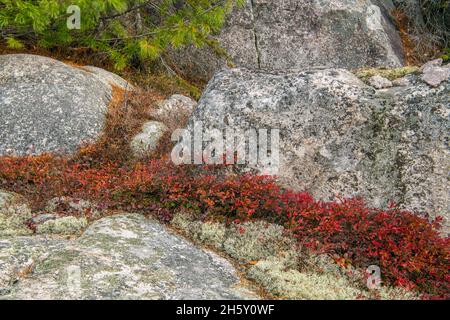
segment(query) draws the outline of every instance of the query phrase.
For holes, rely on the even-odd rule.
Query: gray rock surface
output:
[[[436,59],[425,64],[419,69],[423,73],[422,80],[428,84],[433,87],[437,87],[443,82],[449,80],[450,76],[450,65],[442,66],[443,60],[441,59]]]
[[[230,57],[231,63],[238,67],[271,71],[301,70],[307,67],[319,66],[349,68],[374,67],[386,66],[391,67],[403,65],[403,52],[400,38],[389,13],[394,7],[391,0],[279,0],[275,1],[261,0],[248,0],[244,8],[235,10],[230,16],[225,27],[217,38]],[[176,69],[187,77],[209,80],[215,72],[227,65],[225,59],[218,59],[212,50],[191,48],[172,53],[169,60]]]
[[[121,77],[116,74],[115,74],[104,69],[93,66],[83,66],[82,69],[86,70],[91,73],[98,79],[107,85],[113,85],[118,87],[121,89],[130,91],[134,89],[134,86]]]
[[[410,81],[409,81],[408,77],[401,77],[403,78],[399,78],[392,81],[392,85],[395,86],[402,86],[400,87],[408,86],[410,85]]]
[[[190,116],[197,105],[196,101],[188,97],[179,94],[175,94],[168,98],[158,103],[158,107],[152,115],[154,117],[158,120],[166,124],[176,123],[179,124]]]
[[[149,121],[143,124],[142,131],[133,138],[130,144],[132,150],[135,157],[143,157],[148,155],[156,149],[161,139],[168,130],[167,126],[160,122],[156,121]]]
[[[381,76],[377,75],[372,77],[368,80],[370,85],[377,89],[380,89],[389,88],[393,86],[393,83],[389,80]]]
[[[0,155],[9,154],[23,155],[30,154],[39,154],[45,152],[58,152],[69,153],[75,151],[81,143],[94,141],[102,129],[112,92],[111,86],[102,81],[91,73],[49,58],[35,55],[15,54],[13,55],[0,55]]]
[[[0,298],[7,299],[256,299],[257,295],[240,285],[238,276],[231,264],[214,254],[195,247],[184,239],[174,234],[158,223],[136,214],[125,214],[104,218],[94,223],[77,239],[47,238],[41,236],[8,238],[0,238]]]
[[[418,75],[409,75],[410,85],[382,90],[376,90],[366,85],[350,72],[339,69],[312,70],[299,73],[281,74],[254,72],[244,69],[234,69],[219,73],[211,80],[190,120],[188,127],[191,131],[196,121],[203,121],[203,128],[228,128],[244,130],[251,128],[280,129],[280,181],[291,188],[310,191],[316,198],[331,200],[337,195],[348,196],[363,196],[372,206],[383,207],[392,199],[404,208],[436,215],[447,215],[449,211],[448,184],[448,173],[449,81],[433,89],[421,81]],[[260,170],[261,166],[249,166]]]

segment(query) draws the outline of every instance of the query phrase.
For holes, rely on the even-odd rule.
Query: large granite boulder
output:
[[[241,133],[248,129],[280,129],[280,161],[278,173],[281,182],[293,189],[310,191],[315,197],[325,200],[332,200],[338,195],[350,197],[363,196],[372,206],[385,207],[390,199],[407,209],[427,212],[433,215],[448,214],[448,178],[449,150],[448,146],[449,108],[449,81],[444,82],[438,87],[434,88],[425,83],[418,74],[407,75],[406,86],[379,90],[367,85],[350,72],[340,69],[319,69],[298,73],[282,74],[255,72],[244,69],[234,69],[218,73],[210,82],[190,120],[188,128],[192,131],[195,126],[201,124],[205,132],[212,133],[211,128],[223,128],[239,129]],[[266,169],[259,161],[256,166],[248,164],[248,168]]]
[[[0,155],[11,154],[19,155],[32,154],[39,154],[45,152],[72,152],[78,148],[81,143],[94,141],[102,129],[108,107],[112,94],[112,86],[99,76],[81,68],[73,67],[64,63],[42,56],[19,54],[0,56]]]
[[[259,296],[239,284],[237,272],[231,264],[215,254],[196,247],[168,230],[162,225],[137,214],[122,214],[101,219],[90,226],[81,237],[74,239],[38,236],[0,238],[0,299],[231,299],[255,299]]]
[[[223,30],[217,38],[235,66],[272,71],[298,70],[313,66],[320,66],[350,68],[385,66],[390,67],[403,65],[403,53],[400,36],[389,14],[394,8],[391,0],[280,0],[275,1],[261,0],[247,0],[244,8],[237,8],[230,16]],[[191,48],[172,53],[169,58],[175,68],[187,77],[209,80],[215,72],[227,65],[226,61],[217,57],[213,50]]]

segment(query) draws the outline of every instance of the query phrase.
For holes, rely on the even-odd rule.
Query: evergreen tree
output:
[[[220,31],[226,17],[236,5],[242,5],[246,0],[0,0],[0,35],[10,48],[19,49],[30,43],[47,48],[63,47],[88,48],[106,53],[114,61],[116,69],[122,69],[131,61],[136,58],[142,61],[158,59],[162,53],[170,47],[176,48],[188,45],[193,45],[199,47],[206,45],[217,46],[211,35]],[[67,10],[73,4],[80,9],[81,29],[68,29],[67,20],[72,18],[73,11]]]

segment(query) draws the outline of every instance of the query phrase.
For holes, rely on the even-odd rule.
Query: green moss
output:
[[[361,79],[366,80],[371,77],[378,75],[388,79],[392,81],[403,77],[409,74],[417,73],[420,67],[412,66],[407,66],[405,67],[390,69],[377,68],[363,69],[358,70],[354,73]]]

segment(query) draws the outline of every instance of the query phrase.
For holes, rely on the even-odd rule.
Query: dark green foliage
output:
[[[217,45],[210,36],[220,30],[225,20],[226,15],[238,4],[242,4],[244,0],[0,0],[0,36],[11,49],[20,49],[26,44],[34,44],[46,48],[63,47],[68,48],[89,48],[107,55],[113,60],[117,69],[122,69],[133,61],[141,61],[156,60],[167,48],[194,45],[200,47],[206,45]],[[81,29],[70,30],[67,26],[67,19],[72,15],[66,11],[70,5],[77,5],[81,12]]]

